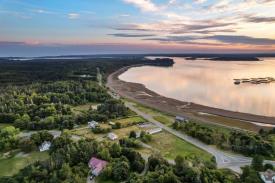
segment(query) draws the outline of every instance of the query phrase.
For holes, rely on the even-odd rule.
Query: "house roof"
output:
[[[108,163],[108,162],[105,161],[94,157],[92,157],[89,162],[89,167],[91,168],[93,173],[97,175],[105,168]]]
[[[117,135],[113,133],[109,133],[108,136],[110,138],[117,138]]]

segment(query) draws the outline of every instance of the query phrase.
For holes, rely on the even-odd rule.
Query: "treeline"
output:
[[[239,131],[233,130],[229,132],[231,133],[226,133],[220,130],[204,126],[194,122],[190,122],[184,123],[176,122],[172,125],[175,129],[180,130],[189,135],[200,140],[201,141],[209,145],[215,145],[221,148],[226,150],[230,150],[250,156],[256,155],[260,155],[264,156],[268,158],[275,158],[275,151],[274,140],[267,135],[256,134],[251,132]],[[275,130],[270,130],[272,131],[266,133],[262,132],[262,134],[271,134]]]
[[[71,182],[78,183],[86,182],[89,170],[88,165],[89,159],[92,157],[96,157],[108,161],[108,165],[101,174],[100,178],[107,181],[110,180],[117,182],[138,183],[178,183],[182,182],[203,183],[208,183],[212,182],[219,183],[237,183],[241,181],[235,174],[227,170],[216,170],[214,163],[205,163],[189,160],[179,156],[175,160],[175,165],[171,165],[160,154],[153,154],[148,159],[148,165],[145,165],[146,163],[139,152],[134,149],[126,147],[123,147],[116,143],[112,144],[107,142],[99,143],[93,140],[81,140],[77,142],[73,142],[68,134],[64,133],[61,136],[53,140],[50,150],[50,158],[45,161],[39,161],[24,168],[17,174],[11,177],[4,177],[0,178],[0,183],[26,183],[30,182],[51,183]],[[41,134],[36,137],[41,136]]]
[[[92,119],[100,121],[106,121],[111,118],[121,117],[128,115],[129,110],[125,107],[121,101],[111,99],[110,95],[107,93],[106,89],[100,86],[96,82],[90,81],[59,81],[47,84],[36,84],[18,87],[15,86],[11,87],[6,87],[6,89],[0,96],[0,123],[10,123],[21,129],[35,130],[50,129],[72,129],[75,124],[80,124],[87,123],[87,120]],[[97,110],[92,110],[87,114],[83,114],[83,116],[77,116],[72,113],[71,106],[81,105],[88,103],[101,103]]]
[[[104,80],[108,74],[113,72],[122,67],[127,66],[138,64],[147,64],[159,66],[169,66],[173,65],[173,62],[166,60],[159,60],[156,62],[153,60],[144,59],[142,56],[118,56],[99,58],[86,58],[78,59],[80,58],[70,59],[45,59],[47,58],[42,59],[38,58],[33,60],[25,61],[0,60],[0,82],[2,86],[9,85],[23,85],[30,84],[36,82],[50,82],[64,80],[85,80],[87,79],[95,81],[97,80],[97,67],[103,75]],[[88,78],[80,77],[82,75],[88,75]]]
[[[6,127],[0,128],[0,152],[4,151],[8,151],[17,148],[18,144],[18,138],[17,136],[19,132],[19,129],[17,129],[12,126],[10,126]]]

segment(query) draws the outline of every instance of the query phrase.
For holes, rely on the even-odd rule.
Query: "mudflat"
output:
[[[131,66],[122,68],[113,73],[109,75],[106,86],[111,90],[117,93],[121,96],[132,100],[136,102],[156,109],[165,112],[169,113],[173,115],[179,115],[192,118],[194,114],[201,113],[211,114],[224,117],[235,119],[239,120],[250,125],[254,125],[250,122],[269,124],[275,125],[275,118],[271,117],[256,115],[245,113],[237,112],[216,108],[206,106],[188,102],[181,101],[174,99],[162,96],[146,88],[143,84],[128,82],[123,81],[119,79],[119,75],[125,72],[132,67],[138,67],[142,65],[137,65],[135,66]],[[255,125],[255,131],[262,127]],[[243,128],[237,125],[236,127]],[[236,126],[233,123],[232,126]]]

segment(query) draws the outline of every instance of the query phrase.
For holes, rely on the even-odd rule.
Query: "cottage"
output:
[[[186,117],[176,116],[175,119],[176,122],[188,122],[188,119],[184,118]]]
[[[51,142],[47,141],[46,141],[42,143],[39,147],[40,152],[47,151],[49,150],[51,146]]]
[[[105,161],[94,157],[92,157],[89,162],[88,164],[90,169],[91,169],[91,171],[92,175],[96,176],[100,175],[100,174],[107,165],[109,163]]]
[[[88,127],[93,129],[97,127],[99,124],[99,123],[95,121],[90,121],[92,122],[88,122]]]
[[[113,141],[117,139],[118,137],[116,134],[112,133],[108,133],[107,137],[111,140],[113,140]]]
[[[156,128],[148,130],[146,132],[151,135],[157,133],[161,132],[162,130],[162,128]]]
[[[260,172],[260,176],[264,183],[275,183],[275,172],[269,169],[270,170],[268,170],[264,172]]]

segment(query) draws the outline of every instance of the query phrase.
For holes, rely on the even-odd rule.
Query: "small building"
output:
[[[260,176],[264,183],[275,183],[275,172],[269,169],[268,170],[264,172],[260,172]]]
[[[88,165],[91,170],[92,175],[97,176],[99,176],[102,171],[103,171],[106,166],[107,166],[108,162],[105,161],[94,157],[92,157],[89,162]]]
[[[93,129],[97,127],[99,124],[99,123],[95,121],[92,121],[88,122],[88,127]]]
[[[184,117],[180,116],[176,116],[175,119],[176,122],[188,122],[188,119]]]
[[[141,134],[141,131],[137,131],[136,133],[135,131],[136,137],[136,138],[140,138]]]
[[[43,142],[39,147],[39,150],[40,152],[47,151],[49,150],[51,146],[51,142],[47,141]]]
[[[154,126],[152,123],[148,122],[141,122],[143,123],[139,123],[138,126],[141,128],[148,128]]]
[[[115,125],[115,123],[111,121],[110,120],[109,125],[111,125],[111,126]]]
[[[107,137],[111,140],[113,140],[113,141],[117,139],[119,137],[114,133],[108,133]]]
[[[153,128],[155,129],[146,130],[147,133],[151,135],[154,134],[158,133],[162,131],[162,128]]]

